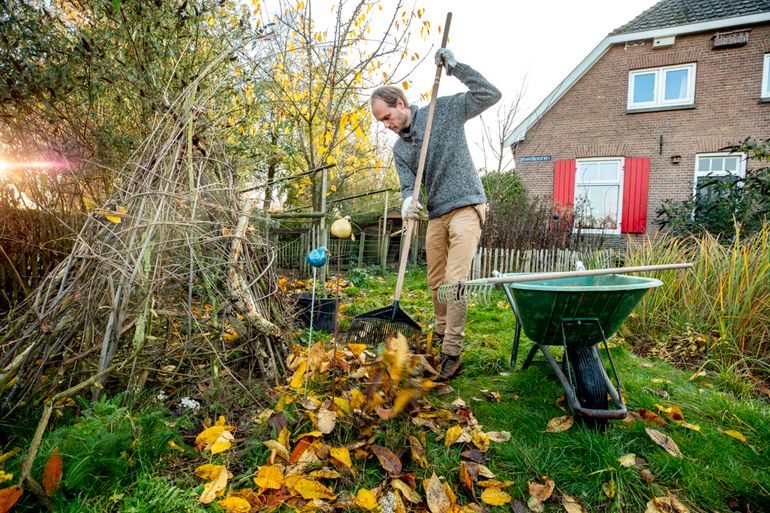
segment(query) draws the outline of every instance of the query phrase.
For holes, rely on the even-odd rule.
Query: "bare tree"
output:
[[[482,150],[483,158],[483,168],[486,173],[499,173],[507,171],[513,168],[514,160],[512,152],[507,148],[505,142],[513,132],[518,121],[518,116],[522,99],[526,91],[527,76],[525,76],[519,89],[511,101],[500,104],[495,111],[495,122],[488,124],[482,114],[481,119],[482,142],[476,145]]]

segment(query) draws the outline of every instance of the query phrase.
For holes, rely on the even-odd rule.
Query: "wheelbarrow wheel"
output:
[[[573,371],[577,397],[582,407],[592,409],[608,410],[608,398],[601,359],[594,345],[570,345],[567,352],[568,359]],[[604,429],[607,424],[607,419],[582,415],[581,418],[588,427],[600,429]]]

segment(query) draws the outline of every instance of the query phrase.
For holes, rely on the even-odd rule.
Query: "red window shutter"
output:
[[[574,203],[576,172],[576,160],[556,160],[554,170],[554,188],[553,192],[554,202],[553,208],[554,218],[553,230],[564,231],[570,230],[572,226]]]
[[[554,210],[562,210],[566,208],[574,208],[575,179],[576,179],[576,160],[555,160],[554,177],[554,190],[553,194],[554,200]]]
[[[640,158],[625,158],[625,165],[621,229],[621,233],[645,233],[647,221],[648,189],[650,162],[649,158],[644,157]]]

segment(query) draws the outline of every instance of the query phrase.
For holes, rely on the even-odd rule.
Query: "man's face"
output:
[[[392,107],[380,98],[374,98],[371,103],[371,110],[374,117],[379,121],[388,129],[396,133],[399,133],[410,125],[411,119],[411,110],[404,106],[402,99],[397,99],[396,105]]]

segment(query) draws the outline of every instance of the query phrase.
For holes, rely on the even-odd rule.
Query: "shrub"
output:
[[[698,184],[698,193],[693,198],[683,201],[666,200],[656,211],[659,219],[655,222],[662,228],[669,228],[674,235],[683,236],[694,234],[708,233],[719,237],[729,243],[738,225],[743,235],[749,235],[761,230],[763,226],[770,218],[770,167],[766,166],[755,169],[748,169],[745,178],[733,175],[712,177]],[[754,142],[747,139],[743,143],[727,148],[733,152],[747,153],[749,160],[767,161],[770,157],[770,139]]]

